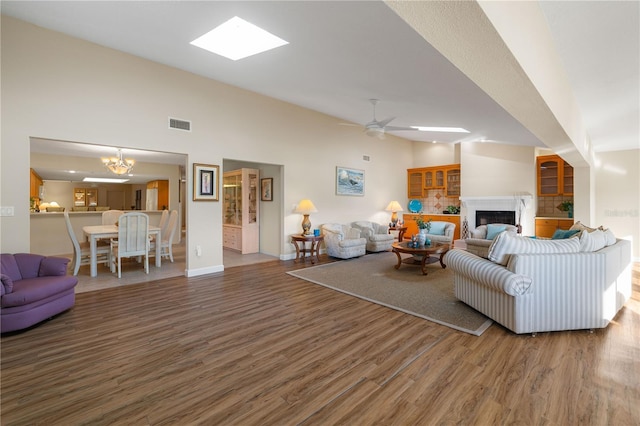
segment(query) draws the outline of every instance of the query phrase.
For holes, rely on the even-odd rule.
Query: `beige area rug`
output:
[[[361,257],[288,272],[290,275],[354,296],[468,333],[479,336],[492,324],[491,320],[455,298],[453,287],[453,274],[450,270],[442,269],[439,263],[432,263],[427,267],[428,275],[422,275],[419,266],[403,264],[397,271],[394,267],[397,263],[396,254],[389,252],[382,252]]]

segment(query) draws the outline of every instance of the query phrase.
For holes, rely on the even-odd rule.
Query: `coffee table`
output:
[[[423,275],[427,275],[426,267],[429,257],[439,255],[439,260],[441,267],[446,269],[446,266],[443,262],[443,256],[450,249],[450,245],[446,243],[434,243],[428,246],[420,246],[417,248],[410,247],[411,241],[407,241],[405,242],[394,242],[392,245],[392,250],[397,256],[399,262],[395,265],[395,269],[399,269],[402,263],[421,265],[421,270]],[[409,254],[413,257],[402,259],[401,253]],[[435,258],[434,262],[438,260]]]

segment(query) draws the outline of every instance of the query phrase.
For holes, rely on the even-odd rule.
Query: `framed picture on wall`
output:
[[[365,179],[364,170],[355,169],[337,166],[336,169],[336,195],[360,196],[364,196],[364,191]]]
[[[262,179],[261,180],[261,201],[273,201],[273,178],[264,178]]]
[[[219,201],[219,166],[194,163],[193,168],[193,201]]]

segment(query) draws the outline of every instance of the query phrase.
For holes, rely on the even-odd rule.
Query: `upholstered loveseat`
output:
[[[387,225],[382,225],[368,221],[358,221],[351,224],[352,227],[360,230],[360,236],[366,239],[366,251],[373,252],[378,252],[390,250],[395,239],[394,235],[389,234]]]
[[[21,253],[19,254],[1,254],[0,317],[0,329],[2,333],[24,329],[71,308],[75,302],[75,287],[78,282],[77,277],[67,274],[67,266],[70,259],[57,257],[47,257],[35,254]]]
[[[605,328],[631,296],[631,245],[629,241],[616,239],[613,234],[603,235],[602,231],[591,233],[585,230],[578,237],[560,240],[538,240],[503,231],[494,241],[489,250],[488,260],[461,249],[450,250],[443,260],[454,273],[454,289],[457,298],[516,333],[532,333],[548,331]],[[607,241],[601,248],[603,238]]]

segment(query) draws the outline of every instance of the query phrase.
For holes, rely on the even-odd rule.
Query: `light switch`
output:
[[[0,216],[4,217],[7,216],[14,216],[14,208],[13,206],[10,206],[6,207],[0,207]]]

